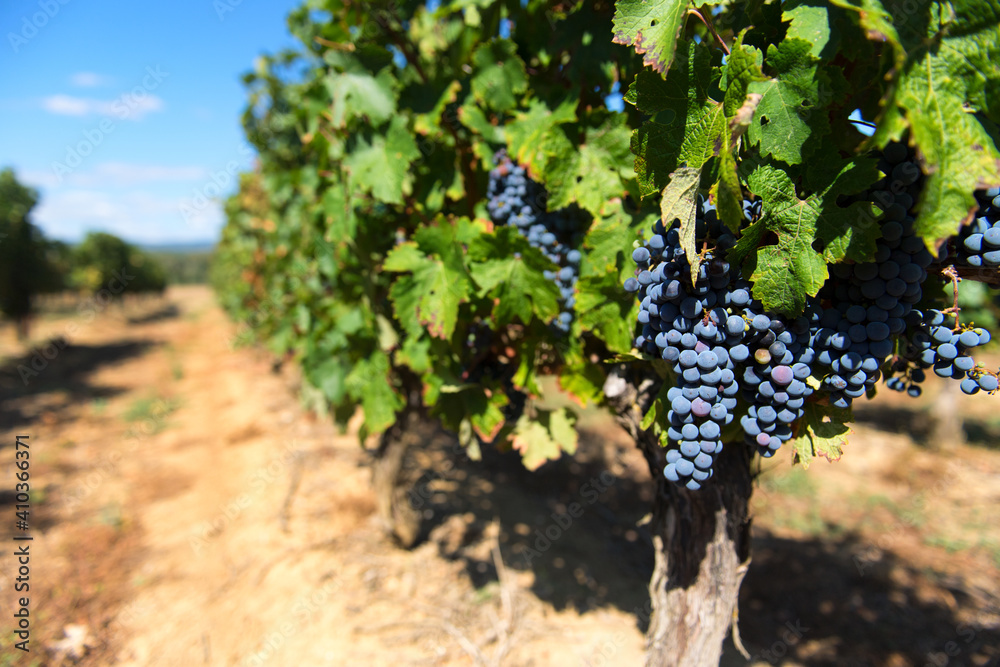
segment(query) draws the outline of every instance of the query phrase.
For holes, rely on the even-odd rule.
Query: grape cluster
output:
[[[532,246],[542,251],[548,259],[559,267],[557,271],[546,270],[544,274],[547,280],[554,281],[560,292],[561,311],[551,325],[563,333],[570,332],[575,302],[575,289],[578,279],[581,254],[576,248],[580,243],[581,216],[578,208],[572,207],[552,212],[545,211],[546,194],[543,187],[526,176],[525,168],[513,162],[502,149],[495,156],[496,167],[490,171],[488,190],[489,201],[487,207],[492,220],[496,224],[514,225]]]
[[[980,368],[968,352],[991,341],[991,335],[987,330],[980,328],[954,329],[945,325],[949,314],[937,309],[929,309],[924,313],[914,309],[909,318],[909,328],[906,335],[901,339],[901,351],[890,369],[894,376],[886,382],[890,388],[899,391],[906,391],[912,396],[920,396],[920,385],[926,378],[926,370],[931,368],[938,377],[959,379],[962,392],[972,395],[982,390],[989,392],[997,391],[998,378]]]
[[[978,368],[967,352],[989,340],[989,333],[981,329],[954,331],[944,326],[944,312],[917,310],[933,257],[915,231],[912,209],[922,186],[923,174],[906,145],[896,142],[886,147],[879,165],[885,176],[855,200],[871,201],[879,210],[880,236],[872,262],[834,264],[830,277],[816,297],[808,300],[803,314],[795,319],[765,312],[738,267],[727,261],[727,250],[736,244],[735,236],[721,224],[712,205],[699,198],[695,236],[704,244],[697,280],[690,282],[690,260],[679,246],[679,231],[657,222],[649,239],[632,253],[639,272],[623,286],[640,297],[638,350],[670,362],[678,380],[669,390],[666,478],[696,490],[711,476],[714,459],[722,449],[721,428],[738,418],[746,442],[767,458],[792,436],[796,422],[803,416],[805,403],[813,394],[837,408],[849,408],[853,400],[870,392],[886,370],[889,387],[918,395],[928,367],[940,376],[960,379],[965,393],[997,390],[997,376]],[[760,201],[744,200],[743,207],[746,224],[762,215]],[[899,338],[904,352],[887,364]]]
[[[1000,188],[990,188],[992,189],[976,191],[976,195],[979,205],[979,214],[972,224],[961,227],[956,242],[959,263],[976,267],[1000,267]]]
[[[667,436],[670,443],[664,475],[695,490],[711,477],[714,461],[722,449],[722,427],[734,421],[740,395],[752,404],[740,422],[748,442],[767,457],[792,435],[790,424],[801,415],[805,397],[814,391],[805,383],[810,368],[798,361],[808,337],[808,322],[800,317],[789,330],[782,321],[766,316],[760,303],[751,296],[749,283],[741,278],[739,270],[717,254],[736,240],[718,221],[714,208],[702,199],[696,212],[699,236],[714,236],[716,252],[704,252],[695,283],[690,282],[690,262],[680,244],[678,229],[657,222],[644,246],[635,249],[632,256],[641,271],[625,282],[626,291],[639,293],[641,308],[637,317],[643,328],[635,343],[637,348],[670,362],[678,380],[668,391],[669,408]],[[744,215],[749,220],[760,214],[759,202],[745,202]]]
[[[833,265],[831,277],[818,295],[816,304],[829,303],[824,309],[816,305],[808,311],[813,322],[819,326],[811,340],[817,366],[823,369],[823,386],[830,394],[830,402],[834,407],[848,408],[854,399],[866,394],[882,376],[881,367],[893,350],[893,338],[907,330],[906,318],[923,296],[922,284],[927,278],[927,267],[935,260],[913,229],[915,219],[910,210],[919,193],[922,177],[919,167],[909,154],[904,144],[894,143],[887,146],[880,166],[887,175],[868,191],[868,198],[882,209],[881,236],[872,262]]]

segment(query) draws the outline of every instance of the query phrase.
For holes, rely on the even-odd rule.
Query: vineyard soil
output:
[[[8,461],[15,432],[32,435],[33,520],[37,547],[32,586],[34,664],[58,664],[79,649],[83,665],[300,664],[438,665],[641,665],[652,548],[641,520],[648,510],[651,486],[642,456],[607,417],[583,413],[580,454],[527,474],[516,457],[485,452],[488,465],[465,460],[446,434],[432,432],[410,463],[413,504],[424,513],[423,540],[411,551],[391,548],[377,518],[368,457],[352,433],[342,434],[303,407],[291,371],[272,372],[272,360],[264,351],[229,349],[235,331],[203,286],[170,289],[165,299],[112,307],[67,337],[67,343],[25,387],[16,371],[28,353],[7,324],[0,331],[0,454]],[[1000,657],[1000,422],[986,395],[961,400],[968,444],[942,451],[928,446],[933,427],[928,414],[941,385],[931,382],[919,401],[884,390],[873,403],[860,405],[848,454],[836,467],[816,460],[808,471],[790,468],[785,452],[768,462],[754,497],[754,561],[740,594],[742,641],[759,664],[921,666],[952,650],[949,665],[987,665]],[[71,312],[40,316],[31,333],[36,343],[66,333]],[[0,590],[9,591],[10,556],[0,557]],[[724,665],[746,664],[727,640]],[[4,522],[0,539],[10,540],[10,522]],[[3,492],[4,512],[13,499]]]

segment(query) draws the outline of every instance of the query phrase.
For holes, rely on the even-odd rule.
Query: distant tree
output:
[[[166,274],[162,266],[146,253],[116,236],[103,232],[90,232],[80,244],[73,249],[71,283],[78,289],[96,294],[101,293],[116,299],[122,297],[125,293],[162,292],[166,285]]]
[[[49,239],[44,239],[42,251],[45,260],[39,282],[39,292],[46,293],[60,292],[68,288],[67,281],[72,269],[72,249],[70,245],[61,241]]]
[[[15,320],[19,339],[24,340],[28,336],[29,318],[33,310],[33,296],[54,287],[60,282],[58,271],[49,261],[48,251],[51,246],[37,227],[30,222],[29,214],[39,201],[37,191],[20,183],[11,168],[5,168],[0,173],[0,313]]]
[[[132,293],[149,293],[162,294],[167,285],[167,273],[162,264],[152,256],[134,247],[131,256],[132,269],[136,279],[128,285],[128,291]]]

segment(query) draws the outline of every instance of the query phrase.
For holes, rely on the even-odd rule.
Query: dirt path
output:
[[[439,556],[443,542],[465,543],[467,531],[488,549],[496,540],[496,527],[472,516],[455,516],[424,545],[409,553],[388,544],[376,523],[366,458],[354,435],[339,435],[332,426],[302,410],[286,377],[272,373],[270,361],[261,353],[229,347],[234,327],[224,319],[206,288],[173,289],[168,298],[179,312],[133,324],[113,308],[71,335],[71,343],[32,383],[38,390],[17,402],[18,415],[4,424],[5,436],[17,428],[28,429],[36,446],[34,475],[46,489],[37,517],[35,574],[41,590],[34,644],[43,665],[67,656],[40,650],[57,646],[68,623],[85,627],[88,648],[83,663],[132,665],[491,664],[503,645],[503,664],[580,665],[609,654],[634,665],[641,653],[641,636],[634,616],[615,608],[582,615],[572,608],[558,610],[525,592],[534,584],[532,573],[509,569],[505,587],[493,582],[477,589],[466,572],[466,558]],[[38,323],[35,338],[41,340],[65,327],[63,319]]]
[[[583,415],[580,453],[527,474],[515,457],[486,452],[482,464],[465,460],[443,434],[429,434],[416,462],[414,505],[423,511],[429,538],[409,552],[387,541],[375,517],[367,455],[354,438],[303,408],[293,375],[275,372],[266,353],[230,347],[235,328],[220,312],[206,287],[171,289],[165,300],[102,309],[89,323],[78,308],[40,318],[33,340],[68,339],[35,357],[14,341],[11,328],[0,328],[0,455],[7,468],[15,434],[28,432],[32,443],[32,654],[11,650],[8,615],[0,616],[0,665],[424,665],[587,666],[641,664],[643,615],[653,550],[641,524],[649,506],[650,483],[638,453],[599,415]],[[850,665],[854,667],[995,666],[1000,660],[1000,430],[994,397],[979,396],[961,402],[972,444],[941,452],[927,449],[926,411],[939,387],[933,382],[921,402],[884,394],[863,409],[844,459],[836,465],[816,461],[808,472],[790,468],[786,456],[769,461],[755,496],[754,560],[741,595],[741,632],[755,665]],[[12,609],[12,560],[6,547],[0,557],[0,609]],[[13,496],[0,486],[0,510],[13,514]],[[565,526],[566,508],[577,501],[584,515]],[[0,521],[0,539],[11,544],[13,518]],[[729,643],[723,665],[747,665]]]

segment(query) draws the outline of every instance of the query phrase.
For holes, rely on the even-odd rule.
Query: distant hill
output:
[[[176,253],[183,254],[192,253],[196,254],[203,253],[211,253],[216,246],[216,242],[191,242],[187,243],[144,244],[139,244],[139,247],[148,252],[155,253]]]
[[[211,258],[216,243],[210,242],[147,244],[139,246],[166,269],[169,284],[189,284],[194,283],[203,284],[208,282]]]

